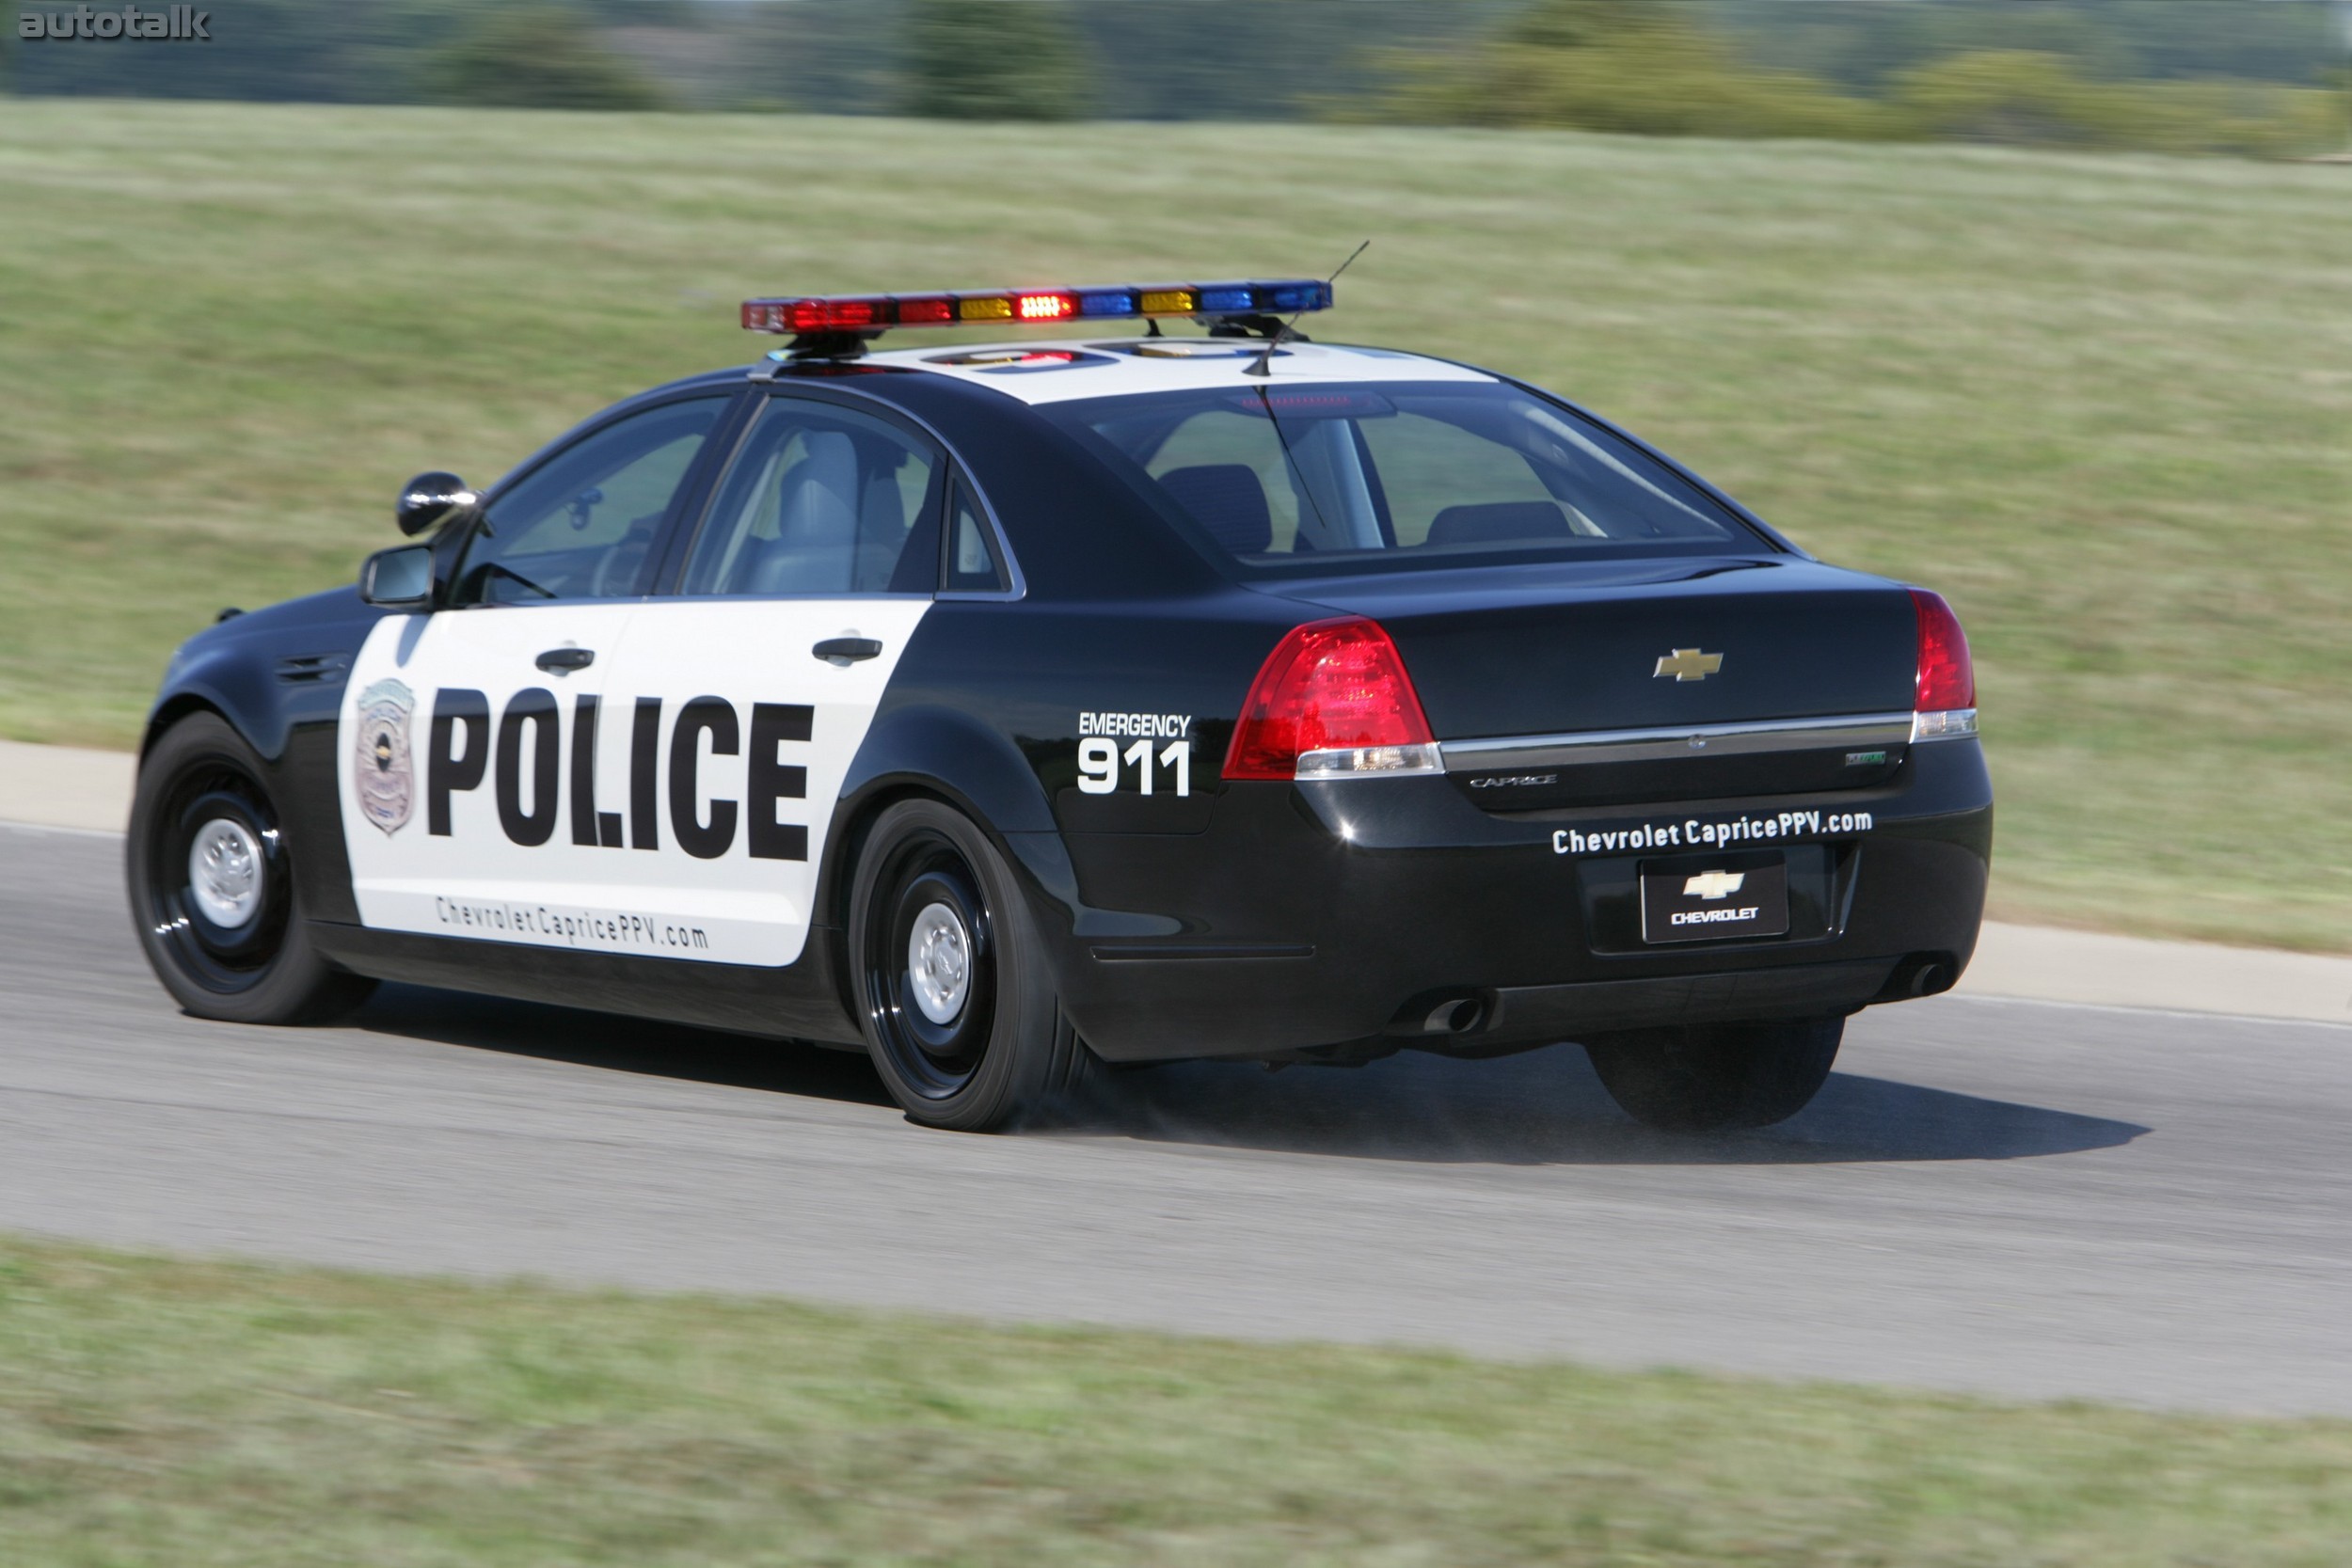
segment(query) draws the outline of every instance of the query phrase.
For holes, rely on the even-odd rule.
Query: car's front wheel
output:
[[[292,871],[292,852],[254,751],[218,715],[199,712],[178,722],[155,743],[141,765],[125,851],[129,899],[140,943],[160,981],[184,1010],[200,1017],[245,1022],[278,1024],[324,1022],[355,1006],[372,991],[375,982],[337,970],[318,953],[304,926]]]
[[[998,1130],[1077,1082],[1090,1055],[1061,1013],[1051,974],[1010,868],[983,833],[960,813],[938,801],[918,799],[890,805],[876,821],[859,861],[848,922],[858,1014],[874,1061],[891,1094],[913,1120],[954,1131]]]
[[[1598,1078],[1621,1109],[1647,1125],[1670,1131],[1701,1132],[1763,1127],[1787,1119],[1811,1101],[1831,1073],[1842,1037],[1844,1018],[1638,1030],[1590,1040],[1586,1048]]]

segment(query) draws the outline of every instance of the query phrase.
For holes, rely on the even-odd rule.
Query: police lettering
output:
[[[561,703],[548,689],[532,687],[515,693],[493,727],[487,696],[470,689],[442,689],[434,699],[426,761],[427,819],[431,835],[453,834],[453,797],[479,788],[495,768],[494,798],[501,829],[512,843],[532,848],[552,841],[568,799],[569,843],[583,847],[660,849],[664,783],[669,831],[678,847],[700,860],[730,854],[739,835],[751,858],[804,862],[808,856],[808,826],[779,819],[790,803],[807,799],[807,767],[788,759],[788,748],[812,741],[814,709],[806,704],[752,704],[743,801],[705,794],[704,758],[743,755],[744,727],[734,705],[718,696],[697,696],[679,705],[669,730],[666,779],[661,758],[665,702],[653,696],[635,699],[629,734],[628,813],[600,809],[596,792],[599,698],[579,696],[572,710],[567,769]]]
[[[681,847],[698,859],[715,859],[725,854],[735,839],[738,808],[732,800],[713,800],[709,805],[709,823],[702,823],[697,782],[702,736],[708,735],[713,755],[736,756],[739,750],[739,730],[734,707],[721,698],[706,696],[692,699],[682,706],[671,742],[669,783],[672,829]]]
[[[558,704],[552,692],[543,688],[529,688],[517,693],[508,704],[500,725],[497,758],[496,797],[501,824],[511,841],[529,847],[546,844],[553,835],[558,811],[557,784],[561,747]],[[522,774],[526,728],[532,734],[530,803],[523,803]]]
[[[431,726],[427,791],[429,833],[436,836],[451,836],[451,794],[476,788],[485,774],[489,747],[489,710],[485,695],[477,689],[445,688],[436,695]]]

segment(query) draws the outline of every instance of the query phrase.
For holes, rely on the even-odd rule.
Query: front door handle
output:
[[[596,657],[593,650],[570,646],[548,650],[538,655],[534,662],[539,669],[551,673],[565,674],[591,666]]]
[[[858,637],[837,637],[818,641],[811,650],[816,657],[842,666],[877,657],[882,653],[883,645],[880,641]]]

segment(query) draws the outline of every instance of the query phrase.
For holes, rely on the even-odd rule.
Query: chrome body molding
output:
[[[1910,743],[1914,733],[1914,714],[1905,711],[1895,713],[1447,741],[1439,746],[1448,773],[1670,760],[1677,757],[1740,755],[1835,748],[1886,749]]]

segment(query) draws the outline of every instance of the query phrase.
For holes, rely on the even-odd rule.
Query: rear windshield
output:
[[[1168,392],[1050,404],[1041,411],[1113,450],[1114,460],[1175,504],[1246,575],[1282,575],[1579,557],[1770,551],[1771,546],[1720,504],[1629,443],[1566,409],[1505,384],[1345,385]]]

